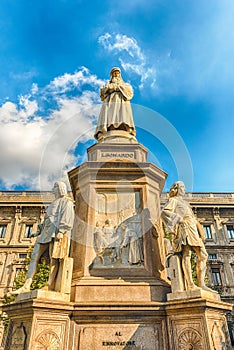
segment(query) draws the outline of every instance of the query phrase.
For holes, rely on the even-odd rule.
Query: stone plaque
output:
[[[80,350],[88,349],[103,350],[110,350],[114,349],[118,350],[122,349],[127,350],[159,350],[163,349],[162,335],[159,334],[159,325],[147,325],[131,324],[127,325],[121,324],[117,324],[115,325],[95,326],[84,327],[80,334]]]
[[[106,159],[104,160],[113,159],[128,160],[132,160],[136,158],[134,152],[101,152],[101,159]]]
[[[9,349],[12,350],[26,350],[26,345],[27,335],[25,327],[22,322],[20,325],[16,325],[13,330],[12,335],[11,341]]]

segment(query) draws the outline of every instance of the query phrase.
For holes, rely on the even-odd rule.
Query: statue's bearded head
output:
[[[115,67],[110,71],[111,81],[111,82],[116,83],[120,82],[121,80],[122,82],[121,71],[119,67]]]
[[[179,196],[183,196],[185,193],[185,186],[183,182],[181,181],[176,181],[178,182],[174,182],[170,189],[169,196],[169,197],[173,197],[178,195]]]

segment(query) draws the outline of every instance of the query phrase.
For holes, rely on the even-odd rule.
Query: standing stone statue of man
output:
[[[182,198],[185,193],[185,184],[181,181],[177,181],[172,186],[170,190],[168,202],[165,205],[162,211],[162,219],[166,226],[168,232],[172,233],[173,238],[172,245],[174,252],[182,252],[182,267],[186,288],[188,290],[194,290],[199,288],[194,283],[192,276],[191,263],[191,254],[193,250],[196,253],[198,261],[197,262],[197,270],[198,286],[204,290],[213,291],[205,285],[204,278],[205,280],[206,264],[208,256],[203,242],[204,236],[204,231],[202,227],[196,219],[190,206],[189,203]]]
[[[38,263],[44,252],[49,248],[50,262],[50,271],[48,283],[48,290],[54,290],[57,275],[60,261],[66,257],[68,257],[70,245],[70,236],[74,221],[74,214],[73,201],[67,194],[66,183],[57,181],[54,185],[53,190],[56,199],[47,207],[45,218],[42,224],[38,226],[38,231],[32,236],[38,236],[38,237],[33,250],[25,282],[21,288],[13,292],[12,294],[18,294],[30,291],[32,280],[36,272]]]
[[[100,90],[100,97],[103,102],[99,117],[97,126],[94,137],[100,141],[107,132],[113,130],[122,130],[127,131],[130,135],[134,136],[136,135],[135,128],[133,120],[131,107],[130,102],[133,96],[133,92],[132,88],[130,84],[124,82],[121,76],[121,71],[119,67],[114,67],[110,72],[111,79],[108,83],[103,86]]]

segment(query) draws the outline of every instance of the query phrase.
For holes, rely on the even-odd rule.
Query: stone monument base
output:
[[[64,350],[102,350],[106,349],[137,350],[181,350],[185,349],[202,350],[231,349],[226,320],[225,313],[232,309],[231,305],[222,302],[216,299],[205,299],[201,296],[191,298],[179,299],[163,302],[141,300],[135,301],[124,301],[112,299],[112,300],[69,302],[56,299],[43,299],[44,291],[36,291],[39,293],[32,294],[35,298],[29,299],[22,295],[20,300],[2,308],[9,314],[11,321],[5,350],[24,350],[28,349],[39,350],[47,349]],[[120,293],[127,294],[128,285],[126,290],[122,289]],[[85,284],[84,279],[81,284],[81,290]]]
[[[198,297],[173,300],[167,303],[166,308],[169,343],[169,349],[178,350],[188,349],[201,350],[232,349],[226,319],[226,312],[232,310],[232,305],[222,302],[216,298],[205,299],[196,295]],[[211,293],[207,292],[207,293],[216,295],[215,293]]]
[[[121,278],[108,280],[100,277],[83,277],[71,287],[71,300],[75,302],[89,303],[90,302],[139,302],[162,301],[166,301],[166,295],[170,290],[170,286],[164,281],[154,278],[145,278],[144,281],[139,278],[123,279]]]
[[[167,299],[168,301],[177,300],[182,300],[187,299],[185,300],[192,299],[201,298],[209,300],[209,299],[213,300],[217,300],[220,301],[220,296],[217,292],[213,291],[209,291],[201,289],[195,289],[197,290],[184,291],[167,294]]]
[[[7,312],[11,320],[6,343],[5,350],[31,350],[54,349],[62,350],[69,349],[68,346],[70,327],[71,322],[69,316],[72,310],[72,304],[67,301],[58,300],[57,295],[59,293],[49,294],[52,292],[47,292],[47,299],[43,299],[46,291],[34,291],[31,293],[25,293],[20,296],[21,300],[4,306],[4,311]],[[33,296],[37,295],[37,297],[33,299],[28,299],[29,295]],[[55,296],[56,294],[56,299],[51,299]]]
[[[70,300],[70,294],[61,293],[53,291],[49,291],[45,289],[41,289],[39,290],[33,290],[25,293],[19,294],[16,298],[16,302],[21,302],[25,300],[36,299],[51,300],[61,302],[59,301],[69,302]]]

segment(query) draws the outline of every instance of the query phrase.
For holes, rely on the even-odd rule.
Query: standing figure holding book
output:
[[[45,218],[42,224],[39,225],[36,233],[31,236],[38,236],[31,257],[31,259],[28,270],[25,283],[21,288],[13,292],[12,294],[18,294],[30,291],[30,287],[32,283],[33,276],[35,275],[39,261],[44,252],[49,248],[50,262],[50,271],[48,283],[48,290],[55,290],[56,279],[58,272],[60,261],[67,257],[68,257],[70,245],[70,236],[74,220],[74,214],[73,201],[67,194],[66,183],[58,181],[54,185],[53,190],[52,190],[55,196],[55,200],[47,207]]]

